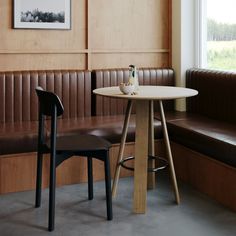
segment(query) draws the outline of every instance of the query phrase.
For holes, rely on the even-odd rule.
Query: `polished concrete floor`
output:
[[[175,205],[172,191],[167,173],[162,173],[158,180],[158,184],[156,189],[148,192],[148,209],[146,214],[140,215],[136,215],[132,213],[132,201],[133,179],[129,178],[122,179],[119,184],[118,196],[113,203],[114,217],[113,221],[106,221],[106,213],[104,197],[104,182],[99,182],[95,183],[95,197],[93,201],[87,201],[87,184],[74,185],[57,188],[56,221],[56,228],[54,232],[47,232],[47,208],[48,190],[43,190],[43,204],[41,208],[37,209],[34,208],[34,191],[2,195],[0,197],[0,236],[34,236],[38,235],[93,236],[121,236],[138,235],[155,236],[228,236],[236,235],[236,213],[233,212],[223,207],[216,202],[201,194],[183,183],[179,183],[181,196],[182,200],[179,206]]]

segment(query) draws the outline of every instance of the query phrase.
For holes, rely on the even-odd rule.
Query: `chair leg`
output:
[[[93,170],[92,163],[92,159],[91,157],[87,157],[87,161],[88,175],[88,199],[91,200],[93,199]]]
[[[54,230],[55,220],[55,196],[56,178],[56,172],[55,157],[54,159],[51,155],[50,166],[50,175],[49,192],[49,214],[48,229],[49,231],[53,231]]]
[[[36,208],[40,207],[41,203],[41,194],[42,178],[42,166],[43,158],[43,154],[39,153],[37,155],[37,169],[36,186],[36,191],[35,206]]]
[[[111,181],[110,168],[109,157],[109,153],[107,150],[106,156],[104,161],[105,175],[105,179],[106,193],[106,197],[107,213],[107,220],[112,220],[113,218],[112,207],[112,203],[111,186]]]
[[[51,139],[50,144],[51,148],[50,153],[50,173],[49,192],[49,210],[48,229],[49,231],[53,231],[54,230],[55,222],[55,198],[56,178],[56,138],[57,118],[57,113],[56,106],[54,106],[54,113],[52,117],[51,124]]]

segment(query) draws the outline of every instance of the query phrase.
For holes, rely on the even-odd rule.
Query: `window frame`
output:
[[[195,10],[196,8],[195,17],[195,41],[196,39],[195,48],[195,57],[196,67],[201,68],[207,68],[207,0],[195,0]]]

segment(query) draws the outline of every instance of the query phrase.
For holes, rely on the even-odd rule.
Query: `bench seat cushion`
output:
[[[166,121],[166,122],[171,121],[182,119],[184,119],[188,117],[188,113],[184,112],[176,111],[166,111],[164,110]],[[155,112],[155,115],[154,116],[156,120],[161,120],[161,117],[160,112]]]
[[[34,121],[27,121],[25,122],[16,122],[4,123],[0,123],[0,155],[10,154],[21,153],[36,151],[37,145],[38,122]]]
[[[124,119],[124,115],[117,115],[113,116],[101,116],[87,117],[76,119],[63,119],[58,121],[58,135],[61,136],[69,135],[77,133],[84,134],[90,134],[99,136],[104,138],[114,144],[120,143]],[[131,115],[126,142],[131,142],[135,141],[135,115]],[[162,137],[161,126],[160,121],[155,121],[155,138],[157,139]]]
[[[191,113],[182,114],[182,119],[180,113],[176,114],[172,114],[172,119],[167,117],[167,124],[170,138],[174,141],[183,145],[189,148],[202,153],[222,162],[232,166],[236,167],[236,159],[235,155],[236,151],[236,125],[221,121],[219,121],[199,115]]]
[[[70,135],[78,133],[83,134],[90,134],[99,136],[104,138],[108,140],[113,144],[120,143],[123,124],[124,119],[124,115],[120,115],[116,116],[107,116],[87,117],[64,119],[58,119],[58,136],[63,136]],[[0,155],[5,155],[9,154],[22,153],[33,152],[37,150],[37,141],[38,121],[27,121],[25,122],[20,122],[0,123]],[[127,142],[132,142],[135,138],[135,117],[133,114],[131,118],[127,136]],[[162,138],[161,126],[160,122],[156,120],[155,124],[155,128],[156,138]],[[49,133],[49,129],[50,125],[48,120],[47,125],[48,129],[45,133],[48,138]]]

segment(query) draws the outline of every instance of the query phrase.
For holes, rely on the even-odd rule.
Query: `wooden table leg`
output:
[[[148,148],[148,136],[149,106],[149,102],[145,100],[136,100],[136,123],[135,146],[135,151],[134,174],[134,194],[133,209],[134,213],[145,213],[146,209],[147,182],[147,166],[148,160],[147,162]]]
[[[180,203],[180,199],[177,182],[175,172],[173,161],[170,144],[168,134],[166,123],[163,106],[161,99],[159,102],[160,107],[161,119],[163,131],[165,144],[166,146],[168,160],[170,168],[171,177],[174,189],[176,202],[178,204]]]
[[[132,109],[133,102],[132,100],[128,100],[128,103],[126,109],[125,118],[122,131],[121,143],[120,144],[118,156],[117,163],[116,167],[115,174],[112,187],[112,197],[115,197],[117,192],[117,187],[119,179],[121,166],[120,165],[121,160],[122,162],[124,151],[125,145],[127,133],[130,117]]]
[[[151,101],[149,101],[149,132],[148,149],[148,154],[152,156],[155,156],[154,131],[154,104],[153,100]],[[153,172],[149,172],[147,181],[148,189],[154,189],[155,187],[155,173]],[[154,167],[155,169],[155,160],[148,160],[148,167],[153,169]]]

